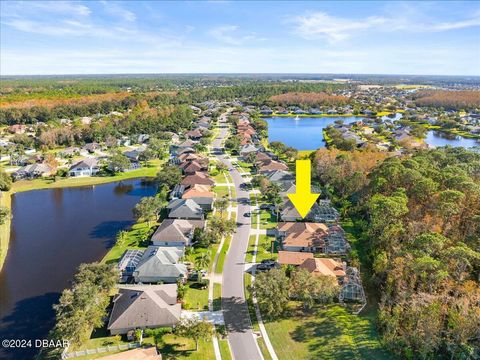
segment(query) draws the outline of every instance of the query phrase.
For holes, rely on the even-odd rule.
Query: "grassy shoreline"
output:
[[[58,188],[77,187],[104,184],[119,181],[140,178],[146,178],[155,177],[163,162],[160,160],[153,160],[145,167],[127,172],[118,174],[114,176],[98,177],[88,177],[68,178],[57,180],[47,178],[43,179],[27,180],[20,181],[13,183],[12,189],[8,192],[1,192],[0,201],[0,206],[7,207],[11,212],[11,196],[16,193],[36,190]],[[2,270],[8,251],[10,236],[11,219],[9,219],[2,225],[0,225],[0,271]]]
[[[6,220],[4,224],[0,225],[0,273],[4,263],[8,252],[8,248],[10,236],[11,215],[10,213],[10,217]],[[8,208],[11,212],[11,192],[0,192],[0,206]]]

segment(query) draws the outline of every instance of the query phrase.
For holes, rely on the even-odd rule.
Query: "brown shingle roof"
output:
[[[281,232],[285,232],[286,234],[283,244],[285,246],[306,247],[309,247],[323,243],[323,238],[328,234],[328,228],[325,224],[321,223],[288,222],[282,222],[278,224],[277,229]]]
[[[298,267],[306,270],[313,275],[318,276],[327,276],[344,277],[346,274],[342,262],[334,259],[328,258],[308,258]]]
[[[279,251],[278,254],[278,262],[283,265],[295,265],[297,266],[303,263],[306,259],[313,258],[313,253],[303,252],[283,251]]]

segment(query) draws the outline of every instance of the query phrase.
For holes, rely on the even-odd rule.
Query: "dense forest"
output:
[[[365,253],[362,259],[373,275],[373,286],[380,289],[379,326],[386,345],[403,358],[414,359],[472,359],[480,357],[480,154],[460,148],[440,148],[435,150],[422,150],[401,158],[393,157],[385,159],[383,154],[368,152],[342,152],[338,150],[320,150],[315,154],[316,176],[325,188],[354,220],[363,235],[359,245]]]
[[[116,88],[117,92],[92,94],[87,92],[88,82],[70,84],[68,95],[59,96],[58,92],[64,90],[53,87],[31,92],[17,84],[22,91],[21,93],[9,94],[0,96],[0,125],[25,124],[31,124],[66,118],[70,119],[98,114],[107,114],[112,111],[119,111],[123,112],[134,107],[144,100],[152,107],[158,106],[199,103],[215,99],[222,101],[229,101],[241,99],[251,104],[258,104],[263,103],[272,96],[294,91],[305,92],[330,92],[336,89],[345,87],[345,85],[318,83],[258,83],[250,81],[243,82],[236,86],[226,84],[222,86],[210,86],[187,89],[181,87],[182,82],[176,83],[178,90],[170,91],[126,92]],[[26,81],[25,86],[33,86],[31,82]],[[110,89],[107,82],[103,91]],[[9,84],[2,81],[2,88]],[[92,91],[97,88],[93,85],[90,85]],[[193,79],[191,84],[195,84]],[[145,80],[149,84],[149,80]]]
[[[269,98],[269,101],[275,104],[286,106],[291,105],[343,105],[347,104],[349,100],[347,97],[335,95],[331,95],[323,92],[316,93],[292,92],[282,94],[273,96]]]
[[[453,109],[457,110],[480,107],[480,91],[456,91],[434,90],[426,90],[418,93],[415,97],[415,102],[417,106],[443,107],[447,109]]]

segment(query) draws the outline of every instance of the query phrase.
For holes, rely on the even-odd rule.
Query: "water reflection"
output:
[[[53,323],[52,305],[56,302],[61,291],[68,286],[71,278],[80,263],[97,261],[101,259],[114,242],[116,234],[133,223],[132,209],[141,197],[154,195],[156,191],[156,184],[137,180],[83,187],[30,191],[14,195],[12,199],[12,209],[13,217],[9,250],[5,264],[0,276],[0,338],[44,339]],[[34,359],[35,348],[0,353],[0,359]]]

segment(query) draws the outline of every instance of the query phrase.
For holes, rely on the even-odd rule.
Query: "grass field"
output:
[[[375,359],[380,360],[393,358],[381,347],[373,320],[370,316],[350,314],[344,307],[333,305],[319,310],[308,316],[299,315],[272,322],[265,323],[270,339],[279,358],[283,360],[314,359]]]
[[[10,236],[10,224],[11,222],[9,217],[4,224],[0,225],[0,272],[1,270],[8,251],[8,247]],[[11,196],[10,192],[0,192],[0,206],[11,210]]]

